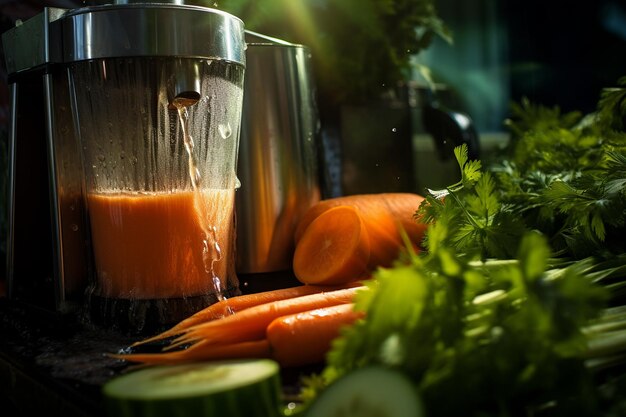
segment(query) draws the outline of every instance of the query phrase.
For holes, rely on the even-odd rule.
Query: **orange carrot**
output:
[[[296,248],[293,265],[295,274],[302,282],[309,283],[327,282],[322,277],[311,281],[310,274],[315,264],[316,273],[324,275],[324,271],[337,269],[332,262],[337,260],[348,262],[344,257],[322,258],[316,255],[336,240],[346,240],[341,235],[364,235],[360,230],[347,231],[348,225],[340,229],[335,226],[336,220],[329,213],[337,207],[354,207],[363,223],[351,222],[355,225],[364,226],[368,236],[370,249],[368,267],[370,271],[379,266],[390,266],[397,257],[404,244],[401,235],[401,230],[405,231],[417,250],[423,238],[426,226],[415,221],[413,215],[423,200],[420,195],[405,193],[384,193],[382,194],[364,194],[324,200],[310,208],[301,219],[295,232]],[[334,278],[331,282],[337,283],[360,277],[356,274],[351,277],[346,275],[343,280]],[[321,225],[322,220],[330,224]],[[311,228],[313,232],[308,233]]]
[[[236,313],[248,308],[267,303],[307,295],[328,291],[345,288],[358,285],[357,283],[346,284],[348,285],[332,286],[303,285],[295,287],[274,290],[232,297],[227,299],[222,300],[209,306],[180,322],[171,328],[155,336],[136,342],[132,346],[142,345],[147,343],[162,340],[180,334],[185,330],[195,325],[224,317],[228,315]]]
[[[271,348],[272,357],[283,366],[288,367],[319,363],[323,362],[332,342],[339,334],[341,328],[351,324],[363,316],[363,312],[357,312],[353,310],[354,305],[350,303],[284,316],[276,319],[267,327],[267,339]]]
[[[170,348],[184,344],[202,341],[215,344],[229,344],[248,341],[264,339],[267,326],[276,318],[287,315],[330,306],[352,302],[355,293],[363,287],[350,288],[307,295],[291,299],[282,300],[251,307],[233,315],[226,316],[221,319],[208,322],[193,326],[185,331],[183,335],[173,341]]]
[[[414,220],[413,216],[424,198],[420,195],[408,193],[380,193],[378,194],[361,194],[334,198],[323,200],[310,207],[299,220],[294,237],[297,244],[310,223],[321,214],[333,207],[341,205],[346,205],[356,207],[363,213],[382,208],[387,211],[397,220],[398,220],[413,242],[420,242],[423,237],[425,226],[418,223]]]
[[[294,273],[301,282],[308,284],[338,284],[348,282],[357,278],[361,278],[367,274],[370,252],[370,243],[368,235],[361,217],[355,208],[347,206],[337,206],[323,213],[311,223],[297,245],[293,262]]]
[[[113,354],[109,356],[119,359],[147,364],[174,364],[197,361],[250,358],[270,358],[271,352],[268,340],[264,339],[229,344],[223,344],[217,345],[202,341],[195,344],[184,350],[161,353]]]
[[[161,364],[175,364],[196,361],[253,358],[274,358],[281,366],[288,367],[299,366],[319,363],[323,362],[332,342],[340,333],[341,328],[350,325],[363,316],[363,312],[356,312],[352,303],[341,304],[283,316],[275,319],[266,327],[266,338],[262,339],[224,344],[215,344],[205,339],[184,350],[161,353],[110,355],[116,358],[152,365]]]

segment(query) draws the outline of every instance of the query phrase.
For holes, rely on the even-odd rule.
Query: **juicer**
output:
[[[234,189],[245,62],[245,42],[242,20],[226,13],[205,7],[187,5],[182,1],[120,1],[111,4],[73,9],[46,8],[42,13],[20,24],[3,35],[11,98],[11,115],[9,141],[9,226],[7,258],[8,297],[58,313],[72,312],[84,305],[86,297],[93,296],[131,302],[109,307],[98,314],[115,318],[114,309],[153,311],[158,324],[166,325],[190,313],[173,301],[199,295],[152,289],[146,292],[147,304],[132,304],[140,295],[102,293],[102,280],[111,279],[93,256],[95,231],[88,200],[90,193],[146,194],[196,190],[200,176],[202,187]],[[221,293],[236,293],[238,285],[233,262],[219,290],[200,300],[201,305],[212,302]],[[193,157],[182,137],[194,135],[195,145]],[[189,176],[191,161],[198,166],[197,172]],[[186,124],[179,123],[179,115],[184,113]],[[130,326],[144,327],[144,319]],[[166,302],[154,307],[154,300]],[[218,158],[220,167],[212,165]]]

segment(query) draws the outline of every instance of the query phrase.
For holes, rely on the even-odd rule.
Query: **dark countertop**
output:
[[[117,352],[139,338],[81,323],[75,314],[61,316],[4,298],[0,298],[0,408],[4,417],[40,415],[71,417],[104,417],[105,413],[102,405],[101,388],[105,382],[128,369],[128,365],[122,361],[107,357],[107,353]],[[240,288],[243,293],[252,293],[275,288],[281,288],[299,284],[291,274],[258,274],[240,277]],[[312,369],[283,370],[282,376],[285,394],[287,399],[295,393],[297,382],[301,375],[316,370]]]

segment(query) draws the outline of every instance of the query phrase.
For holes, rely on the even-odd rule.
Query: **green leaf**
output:
[[[535,281],[541,277],[546,268],[548,259],[551,257],[550,249],[545,238],[538,233],[534,232],[525,235],[522,240],[519,251],[518,258],[522,267],[523,277],[530,282]]]

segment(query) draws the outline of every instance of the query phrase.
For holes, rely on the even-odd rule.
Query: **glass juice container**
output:
[[[142,3],[93,7],[74,11],[66,17],[64,34],[82,38],[71,40],[74,47],[68,69],[73,110],[83,158],[85,203],[88,214],[95,272],[90,290],[90,315],[95,322],[135,332],[151,331],[170,325],[208,304],[238,293],[238,282],[235,270],[234,196],[238,184],[236,169],[243,95],[244,53],[243,25],[239,19],[216,10],[193,6]]]

